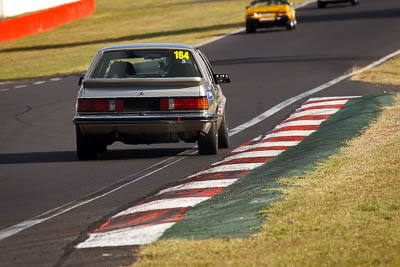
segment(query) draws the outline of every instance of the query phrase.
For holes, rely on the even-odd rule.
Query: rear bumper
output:
[[[336,3],[342,3],[351,2],[355,0],[318,0],[319,3],[325,3],[329,4],[333,3],[331,4]]]
[[[278,17],[268,18],[264,18],[266,19],[260,18],[256,19],[252,18],[251,19],[247,19],[246,23],[250,23],[255,27],[267,27],[282,26],[282,27],[287,25],[289,21],[289,17],[287,16],[276,16]]]
[[[211,123],[217,120],[217,114],[206,114],[154,115],[127,115],[123,116],[119,115],[82,115],[76,114],[73,120],[73,124],[79,125],[84,135],[107,135],[115,133],[134,136],[151,135],[164,135],[177,134],[196,135],[200,133],[208,133],[211,126]]]

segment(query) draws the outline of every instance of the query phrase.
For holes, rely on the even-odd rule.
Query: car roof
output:
[[[105,47],[100,50],[101,52],[113,50],[138,49],[180,49],[191,50],[195,49],[195,46],[191,45],[184,44],[168,43],[137,43],[135,44],[128,44],[114,45]]]

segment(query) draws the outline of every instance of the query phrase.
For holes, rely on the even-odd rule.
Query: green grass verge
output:
[[[244,7],[249,4],[250,0],[237,0],[212,2],[193,0],[165,0],[161,1],[145,0],[140,1],[122,0],[115,0],[111,2],[107,0],[96,0],[96,13],[80,20],[61,26],[48,32],[40,33],[21,39],[0,44],[0,74],[0,81],[32,78],[85,71],[99,49],[109,45],[127,43],[154,42],[163,42],[197,44],[234,30],[244,27]],[[297,0],[294,2],[301,3],[305,0]]]

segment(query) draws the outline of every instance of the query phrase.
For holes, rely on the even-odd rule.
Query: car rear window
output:
[[[149,49],[147,50],[126,50],[110,51],[104,52],[102,56],[95,66],[90,78],[151,78],[174,77],[202,77],[198,67],[190,51],[175,49],[169,49],[159,50]]]
[[[253,1],[250,5],[251,7],[266,6],[271,5],[275,5],[288,4],[288,2],[283,0],[269,0],[265,1]]]

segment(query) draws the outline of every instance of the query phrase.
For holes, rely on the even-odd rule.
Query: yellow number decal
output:
[[[189,60],[189,55],[188,51],[184,52],[185,51],[176,51],[174,52],[176,59],[185,59]]]

